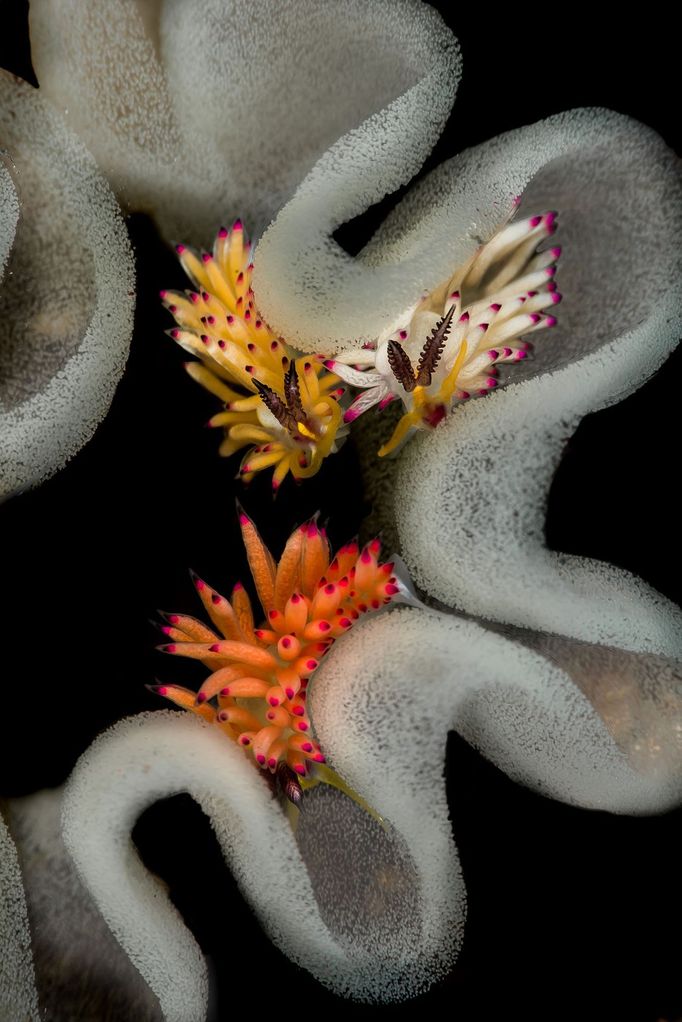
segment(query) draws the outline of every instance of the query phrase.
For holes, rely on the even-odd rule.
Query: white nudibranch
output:
[[[415,429],[433,428],[461,401],[486,394],[498,385],[498,365],[525,360],[532,345],[524,338],[538,330],[556,325],[557,319],[546,310],[562,301],[554,278],[561,249],[558,245],[538,251],[538,246],[557,230],[557,213],[552,211],[507,224],[449,279],[433,291],[421,297],[374,346],[348,350],[325,362],[326,367],[351,386],[362,390],[345,412],[344,421],[348,424],[377,403],[381,410],[396,399],[401,399],[406,409],[389,441],[379,449],[380,457],[392,452]]]

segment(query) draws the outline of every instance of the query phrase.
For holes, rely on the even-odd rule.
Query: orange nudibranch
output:
[[[243,586],[238,582],[228,600],[196,575],[192,579],[213,627],[183,614],[165,614],[163,630],[172,642],[158,648],[165,653],[199,659],[211,672],[197,692],[175,685],[150,686],[151,690],[203,718],[248,751],[260,767],[274,774],[283,765],[304,778],[311,763],[325,763],[324,755],[313,733],[306,707],[308,681],[337,638],[349,631],[361,616],[383,608],[406,590],[393,571],[394,564],[379,561],[380,543],[374,540],[361,549],[356,541],[345,544],[332,559],[326,533],[313,519],[293,531],[277,564],[250,518],[240,509],[240,524],[252,577],[266,618],[261,628],[256,628],[251,602]]]

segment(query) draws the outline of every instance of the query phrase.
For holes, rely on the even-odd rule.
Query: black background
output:
[[[170,325],[157,299],[160,287],[185,287],[176,259],[143,217],[128,221],[138,264],[137,312],[130,359],[109,414],[90,443],[52,480],[0,508],[3,543],[3,634],[18,664],[3,680],[3,735],[13,729],[21,740],[0,752],[0,795],[12,797],[61,783],[96,733],[123,716],[159,706],[143,685],[158,675],[187,679],[192,665],[168,663],[152,650],[159,637],[148,623],[156,609],[198,611],[186,569],[191,566],[219,589],[247,576],[234,516],[235,464],[217,459],[217,434],[200,427],[215,410],[215,402],[181,371],[182,353],[161,332]],[[521,790],[453,735],[448,748],[447,771],[453,828],[468,890],[469,908],[464,948],[450,979],[417,1003],[382,1008],[353,1007],[357,1018],[393,1019],[435,1009],[461,1021],[504,1018],[652,1022],[682,1018],[679,934],[682,911],[679,880],[681,812],[638,820],[576,810]],[[502,22],[479,4],[479,14],[442,12],[462,43],[464,74],[452,119],[426,169],[466,146],[571,106],[603,104],[652,125],[680,153],[677,44],[649,5],[646,17],[598,25],[588,16],[558,16],[552,8],[508,9]],[[682,601],[678,548],[677,437],[680,431],[679,353],[645,387],[618,407],[588,417],[568,445],[550,495],[546,541],[556,549],[605,559],[635,572],[678,603]],[[149,809],[135,830],[143,857],[166,881],[207,955],[217,964],[216,1018],[226,1018],[236,989],[253,992],[263,1015],[285,1005],[310,1017],[345,1006],[272,948],[225,870],[209,826],[189,798],[178,798]],[[293,524],[321,508],[336,544],[356,532],[365,512],[354,451],[349,443],[313,481],[281,491],[274,516],[268,480],[257,480],[242,499],[277,552]],[[1,4],[0,64],[31,80],[25,2]],[[348,250],[357,250],[385,212],[388,202],[338,233]],[[207,906],[184,879],[198,860],[216,895]],[[216,211],[224,221],[239,210]],[[283,978],[264,988],[264,976]]]

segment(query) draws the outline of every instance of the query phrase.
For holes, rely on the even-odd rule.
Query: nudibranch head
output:
[[[556,318],[548,311],[562,300],[554,278],[561,249],[557,246],[538,250],[538,246],[557,230],[557,213],[548,212],[507,224],[446,282],[425,296],[402,317],[399,325],[378,341],[376,347],[349,350],[324,363],[328,369],[361,392],[344,414],[348,424],[377,403],[381,409],[395,399],[401,399],[406,409],[389,441],[378,450],[381,457],[393,451],[412,430],[436,427],[456,403],[488,393],[498,385],[498,365],[525,360],[531,346],[525,338],[537,330],[556,325]]]
[[[258,471],[273,468],[273,487],[276,491],[289,471],[296,480],[310,477],[318,471],[327,455],[336,451],[347,431],[339,401],[345,391],[336,375],[326,372],[318,357],[297,357],[281,338],[275,336],[257,311],[251,283],[253,269],[252,250],[240,219],[230,229],[220,228],[212,251],[198,255],[185,245],[175,246],[182,265],[197,290],[184,292],[161,291],[161,298],[178,323],[169,335],[200,360],[185,364],[189,375],[224,402],[225,410],[212,417],[207,425],[224,428],[225,436],[219,452],[226,457],[246,447],[239,474],[248,483]]]
[[[261,768],[273,774],[285,767],[304,778],[310,763],[324,763],[324,756],[313,734],[306,708],[306,692],[309,679],[336,639],[348,631],[362,615],[381,609],[404,590],[393,570],[393,564],[379,562],[380,541],[374,540],[360,550],[356,542],[345,544],[331,560],[327,537],[314,519],[293,531],[277,565],[248,515],[240,512],[241,530],[254,582],[266,619],[262,628],[255,628],[251,601],[239,582],[228,600],[194,575],[195,586],[214,628],[188,616],[177,614],[163,615],[167,623],[163,628],[171,643],[158,647],[164,652],[200,660],[211,672],[197,692],[175,685],[154,685],[151,690],[202,717],[248,751]]]

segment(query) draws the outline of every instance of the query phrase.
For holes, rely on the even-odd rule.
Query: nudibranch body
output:
[[[497,366],[526,359],[531,344],[521,339],[542,328],[554,326],[557,320],[547,310],[562,300],[554,279],[561,250],[557,245],[538,252],[538,245],[557,230],[557,213],[549,212],[506,225],[445,283],[420,299],[374,347],[348,350],[325,362],[326,367],[353,387],[363,389],[344,414],[348,424],[377,403],[382,409],[395,399],[401,399],[406,410],[389,441],[378,450],[381,457],[393,451],[413,429],[435,428],[457,402],[486,394],[498,385]]]
[[[226,457],[247,446],[240,468],[241,477],[248,483],[258,471],[273,468],[273,487],[276,491],[289,471],[296,480],[315,475],[327,455],[336,451],[347,431],[339,401],[344,392],[338,377],[326,371],[318,358],[297,356],[280,338],[276,337],[258,314],[251,285],[253,267],[252,250],[240,219],[230,229],[220,228],[212,251],[198,255],[184,245],[175,246],[182,266],[197,290],[184,292],[161,291],[162,300],[176,320],[177,326],[169,331],[171,337],[200,360],[184,365],[189,375],[225,403],[225,410],[212,417],[207,425],[224,428],[226,434],[219,450]]]
[[[195,586],[216,631],[190,616],[164,613],[167,623],[162,629],[172,642],[160,647],[161,651],[200,660],[212,672],[197,692],[175,685],[150,686],[151,690],[202,717],[251,752],[260,767],[274,774],[283,763],[297,774],[305,777],[309,762],[324,763],[324,756],[314,736],[306,709],[306,691],[309,679],[332,644],[364,614],[379,610],[405,590],[389,563],[379,562],[380,541],[374,540],[360,550],[356,542],[345,544],[331,560],[327,536],[313,519],[293,532],[277,565],[249,517],[240,512],[240,524],[250,568],[266,618],[265,626],[256,629],[250,600],[241,583],[234,587],[230,601],[194,575]]]

